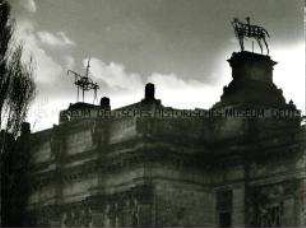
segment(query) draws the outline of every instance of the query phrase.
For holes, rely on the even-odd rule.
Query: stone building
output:
[[[305,226],[305,173],[306,169],[305,128],[301,124],[301,117],[293,102],[286,102],[281,90],[273,84],[273,68],[276,63],[267,56],[244,51],[233,54],[228,61],[232,69],[232,81],[226,86],[220,100],[210,109],[180,110],[163,106],[161,101],[155,98],[153,84],[147,84],[144,99],[137,103],[114,110],[110,106],[110,100],[102,97],[100,106],[83,103],[71,104],[68,109],[61,112],[59,124],[50,129],[34,133],[28,133],[31,158],[31,181],[32,189],[26,209],[29,219],[29,225],[73,227],[77,226],[100,227],[138,227],[201,226],[205,227],[278,226]]]

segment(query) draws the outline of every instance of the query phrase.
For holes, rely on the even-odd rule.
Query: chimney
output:
[[[23,122],[21,126],[21,135],[24,135],[32,133],[31,132],[30,127],[30,123],[26,122]]]
[[[107,97],[103,97],[102,99],[101,97],[100,104],[101,108],[108,110],[111,110],[110,101],[111,100]]]
[[[145,100],[150,101],[155,100],[155,88],[154,84],[150,83],[147,83],[145,87]]]

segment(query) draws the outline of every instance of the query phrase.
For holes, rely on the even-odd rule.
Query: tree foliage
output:
[[[27,135],[22,135],[17,138],[18,134],[23,123],[30,103],[34,98],[36,89],[33,77],[33,70],[31,60],[28,64],[23,62],[23,47],[15,42],[13,37],[14,25],[10,15],[11,9],[7,0],[0,0],[0,127],[5,128],[6,132],[1,130],[0,135],[0,192],[1,204],[0,217],[1,225],[5,227],[11,226],[16,227],[22,226],[25,222],[25,210],[30,189],[29,170],[29,162],[30,156],[28,147],[29,145],[29,139]]]
[[[0,126],[5,127],[10,132],[16,135],[20,128],[21,124],[24,120],[30,103],[34,98],[36,89],[33,77],[32,62],[25,64],[22,59],[23,48],[22,45],[16,45],[12,37],[14,28],[13,21],[10,17],[10,6],[6,0],[0,0]]]
[[[10,22],[9,24],[10,7],[7,1],[3,0],[0,0],[0,114],[3,114],[2,113],[2,109],[4,105],[4,103],[6,99],[7,92],[9,85],[9,81],[8,76],[6,70],[6,55],[8,51],[9,45],[10,40],[12,36],[12,26]],[[0,125],[2,122],[1,115],[0,116]]]
[[[33,71],[31,67],[31,64],[27,65],[23,64],[21,59],[22,57],[22,47],[18,46],[14,51],[10,60],[7,67],[7,71],[10,83],[7,89],[7,94],[6,98],[5,107],[8,111],[7,128],[10,132],[16,133],[19,129],[26,116],[27,111],[30,103],[34,97],[35,93],[35,84],[33,78]]]

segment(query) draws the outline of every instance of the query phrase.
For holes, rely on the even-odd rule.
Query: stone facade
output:
[[[29,135],[31,162],[31,177],[32,189],[26,209],[29,215],[29,225],[73,227],[77,226],[100,227],[142,227],[147,226],[158,227],[181,226],[225,227],[260,226],[305,226],[305,173],[306,169],[305,128],[301,124],[301,117],[292,102],[286,103],[281,91],[273,83],[273,67],[276,63],[267,56],[246,52],[233,53],[229,62],[233,70],[233,81],[225,88],[220,100],[209,110],[178,110],[163,106],[160,100],[155,99],[153,84],[146,85],[145,98],[138,103],[111,111],[109,99],[103,98],[100,106],[78,103],[72,105],[60,114],[60,124],[50,129]]]

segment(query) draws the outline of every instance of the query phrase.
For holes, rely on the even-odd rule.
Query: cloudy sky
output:
[[[218,101],[224,85],[228,84],[231,79],[230,67],[226,61],[234,51],[240,50],[229,21],[234,17],[244,18],[249,15],[253,23],[263,25],[270,33],[271,57],[280,64],[275,67],[274,82],[283,89],[286,100],[293,99],[300,109],[305,110],[305,71],[304,0],[134,0],[10,0],[16,22],[16,40],[22,40],[25,47],[25,59],[30,55],[34,57],[36,73],[35,77],[38,87],[38,95],[30,110],[28,119],[31,123],[34,131],[44,129],[58,123],[58,115],[60,110],[67,108],[69,104],[76,101],[76,89],[73,84],[73,78],[65,74],[69,68],[83,73],[87,58],[91,56],[91,77],[101,85],[98,97],[109,96],[113,108],[139,101],[143,96],[143,89],[146,82],[156,83],[157,95],[165,105],[181,108],[208,108]],[[93,95],[87,95],[86,102],[93,102]],[[247,48],[251,47],[251,42],[247,42]]]

